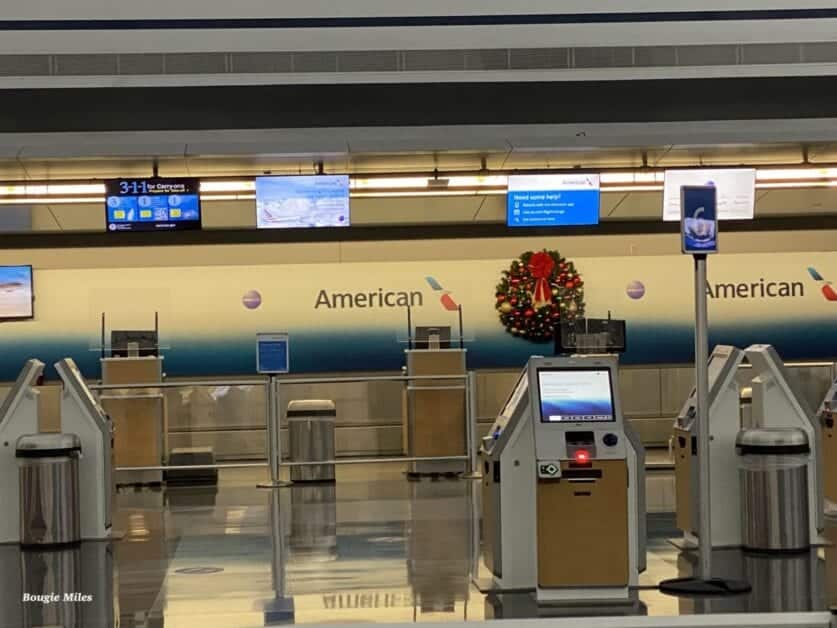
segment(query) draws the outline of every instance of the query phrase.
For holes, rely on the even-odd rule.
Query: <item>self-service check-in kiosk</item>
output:
[[[112,503],[114,486],[112,450],[113,442],[113,432],[111,420],[84,380],[74,361],[67,357],[54,365],[64,385],[61,402],[62,428],[64,432],[76,434],[81,441],[82,451],[79,467],[81,534],[83,540],[102,539],[109,538],[111,531]]]
[[[735,443],[740,427],[740,389],[735,377],[745,353],[735,347],[718,345],[713,349],[708,366],[711,488],[710,494],[719,507],[711,509],[713,545],[720,547],[741,545],[741,518],[740,509],[719,506],[723,504],[740,504],[740,490]],[[676,502],[676,525],[684,534],[684,546],[697,546],[699,507],[697,453],[697,400],[694,388],[675,421],[673,434],[674,446]]]
[[[823,487],[827,510],[832,511],[837,507],[837,427],[835,423],[837,419],[837,363],[832,368],[832,383],[818,409],[817,416],[822,434],[823,482]]]
[[[13,386],[0,407],[0,502],[12,508],[0,520],[0,543],[18,543],[20,539],[20,518],[17,514],[20,494],[17,460],[15,456],[17,439],[22,435],[38,433],[39,424],[38,401],[39,391],[35,387],[43,372],[45,364],[35,359],[30,359],[25,364]]]
[[[616,357],[604,356],[577,356],[573,357],[531,358],[507,403],[482,445],[483,469],[485,560],[498,589],[536,589],[538,602],[625,601],[645,565],[644,452],[639,440],[624,422],[618,394]]]
[[[752,367],[750,387],[752,391],[751,422],[753,427],[778,428],[801,428],[807,433],[811,449],[807,473],[809,488],[809,515],[811,543],[817,545],[822,524],[822,494],[821,451],[818,424],[802,398],[794,392],[782,360],[771,345],[752,345],[743,351],[731,346],[717,346],[712,352],[709,363],[709,394],[711,533],[713,547],[733,547],[742,545],[742,506],[736,445],[736,438],[741,428],[740,388],[736,374],[742,362],[746,359]],[[698,515],[696,402],[694,389],[674,423],[674,441],[677,525],[684,533],[684,545],[688,547],[697,544],[697,519]]]
[[[772,345],[758,344],[745,349],[746,356],[753,368],[752,391],[752,418],[754,426],[766,428],[799,428],[807,434],[810,452],[806,465],[806,473],[808,488],[809,529],[810,543],[816,545],[821,543],[820,532],[824,529],[823,462],[820,426],[813,411],[802,396],[794,390],[783,362]]]

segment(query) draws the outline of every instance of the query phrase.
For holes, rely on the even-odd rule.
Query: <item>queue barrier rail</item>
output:
[[[241,380],[183,380],[148,383],[104,384],[91,384],[90,389],[98,393],[120,390],[167,389],[195,387],[263,387],[266,392],[265,426],[267,437],[267,461],[186,465],[118,466],[114,471],[155,471],[178,470],[255,468],[270,466],[270,480],[258,485],[265,488],[276,488],[289,484],[280,480],[281,467],[288,467],[327,464],[345,465],[350,464],[462,461],[467,463],[465,478],[481,478],[477,461],[476,432],[476,374],[471,370],[464,374],[444,375],[395,375],[320,377],[275,377]],[[403,382],[408,389],[413,389],[410,382],[423,381],[439,381],[446,385],[437,387],[446,390],[465,390],[465,411],[466,451],[463,455],[420,457],[413,456],[355,457],[313,462],[303,461],[282,461],[280,427],[282,387],[292,385],[334,384],[383,381],[390,382]],[[449,382],[460,382],[459,385],[447,385]]]

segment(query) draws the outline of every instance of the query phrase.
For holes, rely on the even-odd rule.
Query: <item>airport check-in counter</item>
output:
[[[100,398],[103,406],[114,423],[114,464],[119,467],[153,467],[163,464],[168,456],[166,403],[162,390],[150,386],[161,382],[163,378],[163,357],[155,355],[128,357],[107,357],[101,359],[102,383],[106,385],[137,384],[150,384],[148,389],[110,389],[103,392]],[[138,471],[122,471],[119,475],[120,484],[153,484],[162,482],[163,474],[159,469]]]
[[[577,356],[560,358],[532,358],[482,446],[485,559],[497,590],[536,590],[539,602],[626,601],[645,564],[644,449],[623,421],[618,394],[616,357]]]
[[[404,401],[403,426],[404,449],[410,457],[431,457],[464,456],[466,452],[466,390],[464,378],[466,371],[466,349],[411,349],[406,351],[407,375],[412,376],[440,376],[461,375],[464,379],[414,380],[408,382]],[[408,472],[415,474],[444,473],[462,473],[465,469],[465,461],[411,461]]]

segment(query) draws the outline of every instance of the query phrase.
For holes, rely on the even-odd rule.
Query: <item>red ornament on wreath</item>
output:
[[[545,249],[537,252],[528,251],[510,263],[508,269],[503,271],[494,296],[505,295],[505,299],[497,299],[495,306],[501,322],[509,333],[536,342],[546,342],[554,337],[554,327],[560,324],[561,320],[582,317],[584,312],[583,290],[579,289],[583,281],[574,263],[562,257],[558,251]]]

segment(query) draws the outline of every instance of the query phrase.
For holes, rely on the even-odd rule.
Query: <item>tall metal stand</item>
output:
[[[696,418],[699,510],[698,530],[699,542],[699,563],[697,576],[667,580],[660,583],[660,591],[674,595],[720,595],[746,593],[752,589],[747,582],[712,577],[712,561],[710,472],[710,441],[708,363],[709,355],[707,295],[707,256],[703,254],[694,254],[695,292],[695,361],[697,414]]]
[[[476,373],[473,371],[467,371],[465,382],[466,402],[466,437],[468,440],[466,446],[466,451],[468,455],[468,471],[460,477],[464,479],[480,479],[483,477],[480,471],[477,453],[476,439],[477,429],[477,410]]]
[[[695,305],[696,317],[695,340],[695,361],[696,383],[699,493],[699,518],[698,527],[700,560],[699,565],[699,576],[706,581],[711,577],[711,558],[712,548],[711,531],[710,458],[708,367],[708,319],[706,290],[707,266],[706,255],[694,255],[695,275]]]
[[[278,379],[272,374],[269,378],[266,392],[267,396],[266,402],[267,410],[266,416],[268,452],[270,472],[270,480],[256,484],[260,488],[278,488],[290,486],[290,482],[280,480],[281,446],[280,426],[281,404]]]

